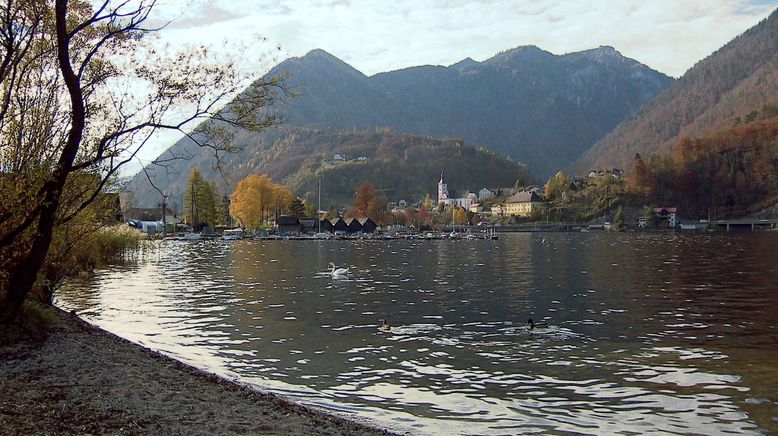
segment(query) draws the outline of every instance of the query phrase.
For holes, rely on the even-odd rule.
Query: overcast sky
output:
[[[316,48],[324,49],[368,75],[424,64],[449,65],[469,57],[481,62],[502,51],[524,45],[534,45],[558,55],[610,44],[625,55],[673,77],[679,77],[693,65],[770,14],[778,5],[778,0],[386,0],[159,0],[152,16],[154,25],[169,22],[158,34],[162,41],[174,46],[207,44],[228,56],[238,56],[246,70],[258,77],[279,62],[291,56],[300,56]],[[125,173],[133,174],[181,137],[169,132],[159,134]]]
[[[450,65],[466,57],[481,61],[510,48],[532,44],[556,54],[578,51],[609,44],[624,54],[668,75],[678,77],[694,64],[764,18],[778,6],[778,0],[491,0],[160,0],[155,17],[173,21],[162,33],[164,39],[174,43],[193,42],[213,43],[214,39],[251,44],[263,36],[273,45],[282,47],[275,59],[266,60],[264,65],[252,59],[258,70],[290,56],[300,56],[315,48],[323,48],[368,75],[415,65],[428,64]]]

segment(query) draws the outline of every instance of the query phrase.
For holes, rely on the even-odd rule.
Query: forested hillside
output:
[[[630,119],[624,122],[590,149],[574,166],[574,172],[583,173],[591,169],[627,166],[636,152],[645,155],[669,152],[681,137],[693,137],[730,128],[746,120],[756,118],[766,105],[778,100],[778,9],[765,20],[738,37],[697,64],[669,88],[652,100]]]
[[[644,176],[637,178],[645,182],[635,184],[653,204],[674,205],[682,209],[683,216],[705,218],[710,211],[712,217],[747,216],[778,202],[778,105],[771,105],[759,118],[748,123],[743,123],[737,127],[695,138],[683,138],[675,144],[672,154],[660,158],[656,155],[648,159]]]
[[[435,138],[394,132],[387,129],[376,129],[369,131],[341,131],[321,129],[282,127],[257,135],[240,133],[235,142],[251,141],[252,146],[239,153],[224,156],[220,163],[222,171],[217,171],[209,154],[192,154],[190,159],[173,161],[166,167],[151,167],[147,169],[154,183],[165,188],[171,197],[171,201],[180,203],[191,169],[197,167],[207,180],[216,180],[220,193],[231,193],[237,181],[252,173],[267,173],[273,181],[285,184],[297,195],[316,202],[318,179],[322,180],[322,206],[333,204],[344,206],[351,203],[356,187],[365,180],[372,181],[379,192],[390,200],[420,201],[426,193],[436,196],[436,185],[442,171],[446,171],[446,178],[450,189],[459,191],[478,190],[484,187],[513,186],[518,178],[527,183],[535,181],[525,166],[489,151],[468,146],[460,140]],[[150,187],[145,175],[141,173],[132,180],[129,187],[138,203],[154,205],[159,200],[159,194]],[[345,160],[335,160],[335,154],[340,154]]]

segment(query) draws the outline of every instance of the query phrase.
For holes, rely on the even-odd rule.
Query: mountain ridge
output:
[[[342,131],[368,131],[384,128],[428,138],[459,138],[471,147],[481,147],[530,165],[532,174],[543,177],[569,162],[657,92],[672,83],[672,79],[633,60],[617,61],[624,57],[614,49],[600,47],[584,53],[553,54],[534,46],[524,46],[502,52],[482,62],[465,59],[451,66],[420,66],[367,76],[323,49],[313,50],[304,56],[288,59],[272,69],[270,75],[288,74],[288,87],[301,92],[301,97],[282,102],[276,109],[286,127]],[[245,154],[252,154],[254,149],[262,150],[263,136],[237,132],[234,143],[246,146]],[[195,152],[184,138],[166,150],[163,155],[187,155]],[[252,171],[267,172],[268,161],[259,159],[264,164],[252,166]],[[284,166],[300,161],[299,157],[290,156]],[[167,183],[156,181],[164,189]]]
[[[697,63],[678,80],[648,103],[631,117],[621,123],[584,153],[571,167],[575,173],[582,173],[594,168],[603,168],[629,165],[636,152],[644,155],[667,153],[681,137],[692,137],[731,127],[737,118],[778,100],[778,8],[770,16]]]
[[[386,127],[409,133],[445,137],[460,137],[473,146],[482,146],[526,163],[538,175],[545,176],[569,164],[614,127],[657,93],[671,84],[673,79],[623,55],[608,45],[581,52],[556,55],[535,46],[520,46],[497,54],[481,62],[466,58],[449,66],[423,65],[367,76],[350,67],[343,73],[346,63],[318,48],[301,57],[291,58],[275,67],[272,73],[289,72],[291,87],[301,90],[302,97],[281,109],[287,122],[301,126],[342,129]]]

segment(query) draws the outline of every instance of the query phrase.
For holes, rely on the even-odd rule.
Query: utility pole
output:
[[[163,233],[163,240],[166,236],[167,227],[166,222],[166,198],[167,196],[163,192],[162,199],[162,214],[163,230],[162,235]]]

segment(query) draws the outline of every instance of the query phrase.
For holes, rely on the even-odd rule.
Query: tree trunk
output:
[[[25,298],[32,288],[50,247],[61,195],[81,143],[85,122],[85,109],[78,76],[74,73],[69,56],[69,38],[66,25],[68,0],[56,0],[55,11],[58,57],[59,68],[69,93],[71,102],[71,126],[66,143],[62,150],[56,168],[42,190],[42,206],[38,220],[36,231],[30,250],[10,275],[9,286],[5,299],[0,305],[0,324],[8,324],[15,321]]]

